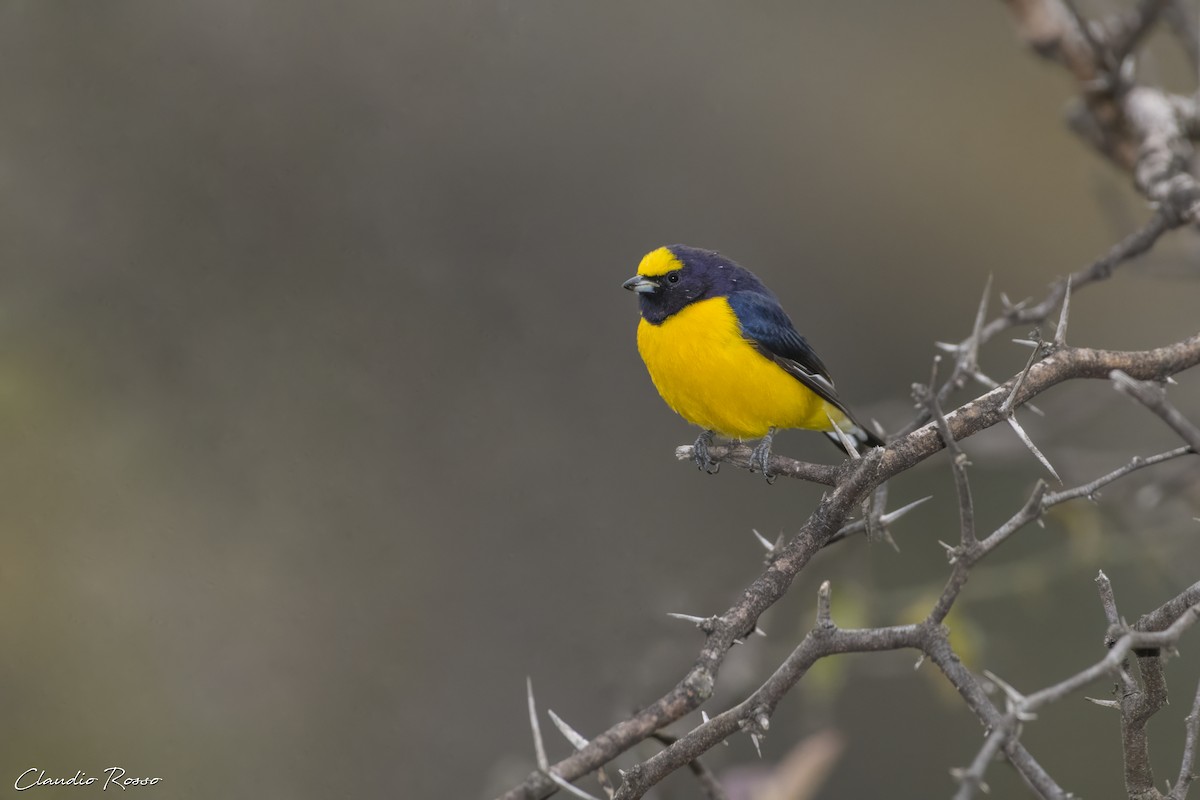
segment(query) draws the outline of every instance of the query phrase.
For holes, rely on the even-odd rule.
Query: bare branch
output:
[[[696,778],[699,784],[702,798],[709,800],[727,800],[727,793],[713,774],[698,758],[689,762],[687,766]],[[658,732],[652,738],[667,746],[677,741],[677,737]],[[615,797],[615,794],[609,796]]]
[[[785,593],[798,572],[845,525],[848,514],[879,484],[922,461],[944,447],[935,425],[930,423],[891,443],[887,449],[873,448],[855,462],[845,462],[834,470],[838,476],[834,489],[826,494],[801,529],[777,550],[776,556],[729,610],[718,618],[693,666],[672,690],[639,712],[595,737],[586,747],[551,767],[557,775],[572,780],[592,771],[651,734],[695,709],[710,696],[721,664],[732,643],[752,631],[759,616]],[[1139,379],[1164,377],[1200,363],[1200,334],[1174,344],[1148,351],[1126,352],[1067,347],[1057,350],[1032,366],[1016,401],[1021,403],[1068,379],[1105,377],[1117,368]],[[945,415],[953,438],[962,439],[1006,419],[999,411],[1016,378]],[[556,785],[540,770],[503,796],[507,800],[545,797]],[[1011,520],[979,544],[982,553],[988,552],[1025,521]],[[1004,752],[1011,762],[1018,757],[1030,771],[1025,779],[1052,786],[1043,770],[1038,774],[1027,758],[1006,744]],[[1040,496],[1028,514],[1035,518],[1041,511]],[[713,717],[712,725],[724,716]]]
[[[944,414],[935,388],[937,384],[937,368],[941,356],[937,356],[934,360],[929,388],[925,393],[925,401],[937,427],[938,432],[951,457],[951,465],[956,487],[960,517],[960,537],[963,548],[973,547],[977,542],[975,528],[974,509],[969,482],[966,472],[967,458],[955,439]]]
[[[1163,15],[1166,21],[1185,52],[1194,74],[1200,73],[1200,22],[1197,18],[1197,13],[1192,7],[1188,0],[1171,0]]]
[[[1098,574],[1096,580],[1102,604],[1108,624],[1111,628],[1120,624],[1120,618],[1116,606],[1115,597],[1111,583],[1105,573],[1101,570]],[[1106,645],[1111,645],[1111,642],[1106,642]]]
[[[1120,370],[1114,370],[1110,377],[1118,390],[1133,397],[1156,414],[1170,427],[1195,451],[1200,452],[1200,429],[1184,417],[1166,398],[1166,393],[1161,387],[1149,382],[1135,380]]]
[[[799,461],[772,453],[769,463],[770,474],[775,477],[787,477],[832,486],[837,482],[838,467]],[[743,444],[716,444],[709,447],[709,456],[714,462],[727,463],[735,467],[750,470],[750,459],[753,449]],[[675,454],[677,459],[683,461],[692,461],[694,449],[692,445],[684,445],[676,448]]]
[[[617,800],[635,800],[668,775],[730,736],[746,730],[757,740],[765,734],[765,722],[776,705],[817,660],[830,655],[852,652],[867,652],[919,646],[923,629],[915,625],[859,630],[846,630],[818,625],[807,635],[793,652],[762,686],[739,704],[695,728],[658,754],[626,771],[623,784],[616,794]]]
[[[975,797],[978,790],[987,793],[989,789],[983,778],[985,771],[998,754],[1008,735],[1007,729],[998,727],[991,731],[969,768],[965,770],[952,770],[952,774],[960,781],[959,791],[954,795],[955,800],[970,800]]]
[[[598,800],[594,796],[575,786],[554,773],[549,771],[548,777],[561,788],[571,794],[584,800]]]
[[[1006,743],[1014,742],[1019,733],[1019,722],[1033,719],[1037,709],[1062,699],[1077,690],[1107,675],[1123,675],[1122,664],[1129,653],[1136,649],[1169,647],[1174,645],[1186,630],[1200,620],[1200,604],[1187,607],[1166,629],[1155,632],[1143,632],[1131,629],[1125,631],[1117,638],[1104,658],[1056,684],[1029,695],[1024,695],[992,676],[995,681],[1005,689],[1009,704],[1008,711],[992,731],[1001,730]],[[1153,781],[1148,763],[1129,758],[1131,754],[1147,754],[1144,740],[1132,741],[1126,735],[1126,777],[1131,797],[1135,796],[1134,791],[1144,792],[1151,784],[1142,784],[1146,779]],[[1149,712],[1141,717],[1132,716],[1123,704],[1123,733],[1144,733],[1145,720],[1158,708],[1141,710]],[[991,759],[980,760],[977,756],[976,763],[982,764],[976,778],[981,781],[982,773]],[[1131,773],[1135,783],[1130,783]]]
[[[578,752],[555,765],[547,764],[530,686],[529,705],[539,769],[503,798],[542,798],[560,788],[585,796],[569,783],[652,736],[664,742],[665,749],[627,771],[617,797],[633,800],[674,770],[692,764],[708,797],[721,797],[719,785],[710,792],[697,758],[717,743],[746,732],[757,750],[779,702],[819,658],[842,653],[915,648],[936,665],[987,729],[984,743],[968,768],[959,772],[958,797],[972,797],[982,789],[987,768],[1001,753],[1040,798],[1067,798],[1067,794],[1020,743],[1021,727],[1039,709],[1109,675],[1121,681],[1121,701],[1093,701],[1120,710],[1129,796],[1156,797],[1145,738],[1146,722],[1167,699],[1162,656],[1200,616],[1200,581],[1130,627],[1121,622],[1112,588],[1102,571],[1097,578],[1108,627],[1109,650],[1099,662],[1027,696],[995,677],[1007,696],[1002,713],[954,652],[942,624],[966,583],[972,567],[1020,529],[1058,503],[1096,495],[1101,488],[1141,468],[1200,451],[1200,430],[1171,406],[1157,382],[1200,363],[1200,334],[1154,351],[1120,352],[1067,346],[1067,330],[1073,292],[1108,277],[1120,265],[1148,251],[1166,231],[1200,222],[1200,183],[1192,172],[1193,140],[1200,140],[1200,100],[1136,84],[1132,54],[1159,18],[1166,20],[1183,40],[1194,63],[1200,64],[1195,17],[1181,0],[1138,0],[1133,10],[1098,26],[1083,18],[1071,0],[1005,0],[1020,33],[1039,54],[1063,66],[1075,78],[1080,96],[1072,115],[1074,129],[1128,175],[1156,210],[1148,221],[1098,259],[1053,285],[1040,301],[1003,302],[1002,313],[988,321],[992,284],[989,276],[968,339],[944,348],[956,354],[953,371],[940,388],[934,375],[917,419],[883,448],[832,467],[773,456],[765,471],[831,486],[797,534],[773,544],[755,532],[768,554],[766,568],[722,616],[673,615],[697,624],[706,639],[692,667],[667,694],[588,742],[551,714]],[[871,500],[884,483],[945,447],[949,450],[959,499],[960,545],[947,547],[952,565],[949,581],[925,620],[919,624],[859,630],[839,629],[832,620],[829,582],[819,590],[815,626],[761,687],[738,704],[674,740],[660,730],[709,700],[728,648],[755,630],[760,615],[780,598],[819,549],[863,530],[881,530],[916,504],[885,514],[883,495]],[[984,539],[978,540],[966,460],[957,442],[1006,421],[1056,479],[1057,473],[1018,423],[1014,412],[1039,394],[1066,380],[1109,378],[1165,420],[1187,445],[1147,458],[1138,458],[1088,483],[1051,494],[1040,480],[1022,508]],[[1003,331],[1048,320],[1059,311],[1052,345],[1037,341],[1023,371],[999,384],[979,369],[980,347]],[[1187,725],[1187,742],[1171,800],[1183,800],[1191,780],[1200,728],[1200,690]],[[742,444],[711,446],[713,460],[749,469],[753,451]],[[965,387],[972,379],[989,390],[946,414],[951,393]],[[851,512],[862,505],[865,518],[848,523]],[[1140,683],[1129,674],[1130,658],[1136,658]],[[691,446],[677,449],[680,459],[692,459]]]
[[[1198,686],[1190,713],[1186,719],[1186,727],[1185,740],[1179,775],[1175,784],[1169,796],[1169,800],[1185,800],[1189,790],[1190,785],[1197,777],[1193,770],[1198,742],[1200,738],[1200,684]]]
[[[1095,498],[1103,487],[1132,472],[1183,456],[1197,453],[1191,446],[1185,446],[1147,457],[1135,456],[1131,461],[1115,470],[1090,482],[1074,488],[1047,495],[1044,505],[1046,508],[1068,500],[1083,497]]]
[[[1095,282],[1107,279],[1119,265],[1147,252],[1161,236],[1174,226],[1162,212],[1155,214],[1142,228],[1128,236],[1086,267],[1072,273],[1068,278],[1074,291]],[[985,343],[1006,330],[1023,325],[1039,323],[1047,319],[1054,309],[1059,307],[1066,292],[1067,279],[1055,284],[1044,299],[1033,305],[1017,305],[985,325],[980,335]]]
[[[1166,628],[1186,613],[1190,607],[1200,604],[1200,581],[1193,584],[1174,598],[1153,611],[1143,616],[1134,624],[1133,629],[1139,631],[1160,631]]]
[[[1123,69],[1127,49],[1135,45],[1161,9],[1161,0],[1145,0],[1141,5],[1138,19],[1112,50],[1096,40],[1091,27],[1062,0],[1006,0],[1017,27],[1036,52],[1067,67],[1078,83],[1082,101],[1074,107],[1072,128],[1118,167],[1130,172],[1142,193],[1158,206],[1164,222],[1171,228],[1200,221],[1200,184],[1190,172],[1191,145],[1175,109],[1175,98],[1160,90],[1133,85],[1132,76]]]
[[[930,495],[912,502],[896,510],[882,514],[879,518],[879,526],[887,531],[889,525],[934,497]],[[866,532],[867,520],[859,519],[842,527],[829,541],[827,545],[837,542],[854,535]]]
[[[1140,0],[1136,7],[1119,20],[1110,35],[1113,60],[1118,63],[1123,62],[1141,42],[1144,37],[1159,19],[1172,0]]]
[[[1049,703],[1054,702],[1102,677],[1119,674],[1121,662],[1134,648],[1149,649],[1168,647],[1177,643],[1182,634],[1200,619],[1200,603],[1190,607],[1166,628],[1160,631],[1146,632],[1131,629],[1118,638],[1106,656],[1091,666],[1056,684],[1029,695],[1021,705],[1023,711],[1033,711]]]
[[[1023,325],[1040,323],[1046,320],[1056,308],[1060,308],[1069,284],[1074,291],[1095,282],[1107,279],[1118,266],[1148,251],[1165,232],[1176,226],[1175,222],[1160,210],[1142,228],[1128,236],[1091,264],[1069,275],[1067,279],[1054,284],[1045,298],[1035,304],[1024,301],[1014,304],[1006,300],[1004,313],[980,327],[973,329],[972,335],[957,345],[947,345],[947,349],[959,353],[954,372],[938,392],[939,401],[945,403],[954,389],[960,387],[962,375],[969,375],[990,388],[998,388],[997,384],[977,369],[969,370],[967,365],[974,361],[979,347],[1004,331]],[[918,415],[916,420],[897,434],[897,438],[903,437],[930,420],[929,413]],[[979,308],[985,311],[988,292],[987,289]],[[684,449],[680,447],[676,455],[681,458],[691,457],[679,455]]]

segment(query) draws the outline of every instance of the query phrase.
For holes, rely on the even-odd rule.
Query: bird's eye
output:
[[[668,275],[668,281],[671,283],[677,283],[679,280],[679,275],[677,272],[673,272]]]

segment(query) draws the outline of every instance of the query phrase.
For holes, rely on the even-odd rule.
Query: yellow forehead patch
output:
[[[643,256],[638,269],[638,274],[648,277],[661,276],[673,270],[680,269],[684,266],[677,256],[666,247],[661,247]]]

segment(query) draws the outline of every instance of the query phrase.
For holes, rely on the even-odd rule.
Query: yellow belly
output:
[[[844,415],[755,349],[742,337],[734,312],[723,296],[692,303],[657,326],[642,320],[638,328],[638,348],[656,388],[668,405],[687,421],[731,438],[748,439],[764,436],[770,428],[798,428],[831,431],[830,415],[840,424]]]

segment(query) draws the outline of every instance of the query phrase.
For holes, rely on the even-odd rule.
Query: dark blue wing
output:
[[[773,295],[757,292],[733,292],[727,298],[738,319],[743,335],[766,357],[774,361],[824,399],[842,410],[846,411],[837,395],[827,369],[805,339],[795,329],[787,315]]]
[[[866,446],[885,446],[885,442],[878,436],[857,422],[849,410],[839,398],[826,368],[806,340],[798,333],[774,296],[764,287],[760,290],[731,292],[727,298],[737,317],[744,337],[765,357],[771,360],[820,397],[841,411],[855,426],[854,430],[845,432],[850,436]],[[826,433],[835,445],[845,451],[845,447],[835,433]]]

